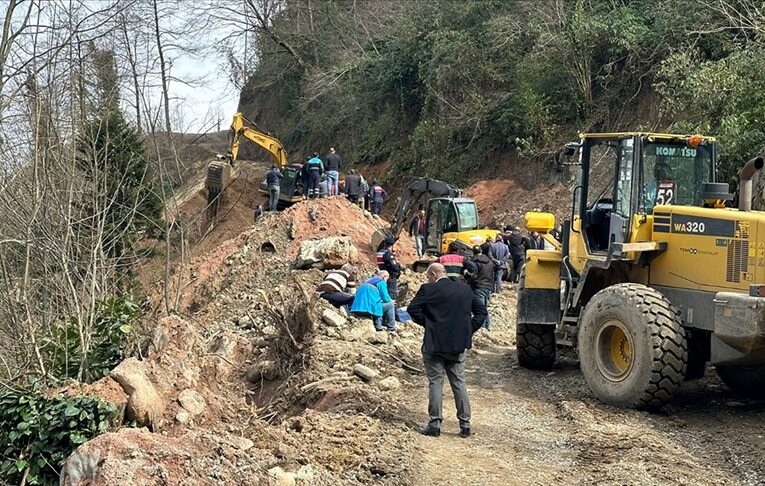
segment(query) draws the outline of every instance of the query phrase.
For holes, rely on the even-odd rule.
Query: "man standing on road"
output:
[[[495,265],[495,279],[494,292],[500,292],[502,287],[502,280],[510,254],[508,247],[504,242],[500,234],[498,235],[494,242],[490,243],[489,253],[489,257]]]
[[[397,280],[401,274],[401,267],[395,256],[395,254],[392,248],[396,241],[395,237],[387,236],[384,241],[384,248],[376,254],[376,262],[379,270],[388,272],[390,277],[387,281],[387,286],[388,292],[393,300],[397,300]]]
[[[276,211],[280,193],[280,186],[283,176],[276,165],[272,165],[270,170],[266,173],[266,182],[269,193],[269,211]]]
[[[476,266],[476,270],[471,280],[474,295],[480,299],[483,304],[487,307],[495,285],[495,272],[496,266],[488,256],[490,250],[490,246],[487,242],[480,247],[475,247],[473,250],[475,256],[473,261]],[[490,319],[488,313],[482,327],[488,330],[490,327]]]
[[[308,187],[309,185],[308,194],[309,198],[315,198],[320,196],[320,190],[321,176],[324,171],[323,161],[318,157],[318,153],[314,153],[312,158],[308,160],[307,164],[308,180]]]
[[[371,208],[371,212],[376,215],[380,215],[382,204],[387,194],[381,186],[377,184],[377,181],[375,180],[369,190]]]
[[[409,228],[409,236],[415,236],[417,256],[424,256],[425,224],[425,210],[420,210],[410,223]]]
[[[438,263],[444,265],[449,279],[461,282],[465,282],[466,273],[472,276],[476,272],[476,267],[473,261],[465,258],[460,251],[460,244],[453,240],[448,246],[447,253],[439,257]]]
[[[335,148],[330,148],[330,152],[326,157],[326,165],[327,177],[329,185],[329,196],[337,196],[339,193],[339,174],[341,159],[335,152]]]
[[[356,174],[355,170],[351,169],[349,173],[345,179],[345,188],[347,197],[349,201],[353,204],[358,204],[360,196],[362,195],[362,179],[360,175]]]
[[[524,243],[524,239],[519,227],[513,227],[511,234],[508,236],[509,249],[512,260],[511,281],[513,283],[518,283],[521,269],[525,258],[525,253],[526,249]]]
[[[486,306],[474,296],[469,286],[449,279],[442,264],[434,263],[426,270],[429,283],[423,284],[408,307],[408,311],[415,323],[423,326],[425,331],[422,349],[423,361],[429,385],[429,401],[428,406],[429,422],[420,432],[425,435],[436,437],[440,435],[442,417],[443,385],[443,376],[446,372],[454,396],[460,428],[459,437],[466,438],[471,435],[470,422],[471,414],[465,375],[466,350],[472,347],[472,335],[483,323],[487,315]]]

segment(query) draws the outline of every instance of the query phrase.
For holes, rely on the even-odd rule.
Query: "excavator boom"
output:
[[[406,192],[400,201],[390,227],[385,229],[376,231],[372,236],[372,247],[377,250],[385,238],[391,236],[396,238],[406,222],[406,219],[412,210],[422,198],[426,194],[433,197],[455,198],[461,196],[461,190],[445,182],[429,178],[415,178],[407,187]]]
[[[208,164],[206,183],[206,187],[208,194],[208,218],[214,217],[223,201],[223,193],[232,176],[232,168],[238,158],[239,147],[242,137],[256,144],[269,153],[275,165],[281,169],[285,174],[279,199],[289,203],[295,202],[300,198],[294,195],[297,169],[289,166],[286,150],[282,143],[265,130],[261,130],[251,121],[246,118],[241,112],[237,112],[233,117],[230,134],[230,145],[225,157],[219,156],[223,160],[214,161]]]
[[[245,121],[250,125],[254,126],[256,125],[245,117],[240,111],[234,115],[231,127],[232,138],[228,156],[232,162],[237,161],[240,142],[242,136],[266,150],[271,156],[275,165],[281,169],[288,165],[288,160],[286,151],[282,143],[277,139],[269,134],[268,132],[245,126]]]

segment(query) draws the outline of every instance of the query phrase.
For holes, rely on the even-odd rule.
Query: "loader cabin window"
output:
[[[584,224],[588,245],[591,251],[606,251],[609,245],[612,213],[627,217],[632,213],[633,189],[634,140],[631,136],[617,139],[591,140],[589,146],[589,155],[587,193]]]
[[[683,141],[671,143],[661,142],[652,142],[645,140],[643,144],[642,154],[643,158],[642,177],[642,209],[647,213],[651,213],[654,207],[660,205],[701,205],[702,201],[701,192],[703,184],[711,181],[712,168],[712,144],[702,144],[694,148],[690,147]]]

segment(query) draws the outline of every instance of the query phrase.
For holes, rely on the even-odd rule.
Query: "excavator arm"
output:
[[[375,250],[380,247],[385,238],[391,236],[396,238],[405,224],[410,213],[426,193],[430,197],[440,197],[455,198],[461,196],[461,190],[445,182],[429,178],[416,178],[408,185],[405,193],[398,205],[393,219],[389,228],[376,231],[372,236],[372,246]]]
[[[238,157],[239,147],[242,137],[256,144],[266,150],[271,156],[275,165],[284,171],[288,164],[287,152],[280,141],[266,132],[257,128],[255,124],[246,118],[239,112],[234,115],[231,126],[230,147],[225,157],[219,155],[219,161],[213,161],[208,164],[205,186],[208,194],[208,220],[217,215],[219,207],[223,200],[223,193],[232,178],[232,168]],[[286,198],[292,201],[294,188],[291,186],[283,190],[280,199]],[[291,180],[294,185],[294,177]]]
[[[266,132],[245,125],[246,121],[249,125],[256,126],[251,121],[246,119],[242,113],[239,112],[234,115],[231,127],[232,137],[229,152],[227,155],[232,165],[237,160],[239,147],[242,136],[243,137],[258,145],[267,151],[271,156],[275,165],[281,169],[288,165],[288,160],[286,150],[281,142]]]

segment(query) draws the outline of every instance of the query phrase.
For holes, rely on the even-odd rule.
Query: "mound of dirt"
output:
[[[475,199],[482,224],[493,227],[511,225],[523,226],[523,215],[528,211],[544,211],[553,213],[556,217],[556,221],[561,222],[570,215],[571,195],[570,189],[561,183],[539,186],[533,190],[527,190],[514,180],[508,179],[492,179],[477,181],[465,190],[465,196]]]

